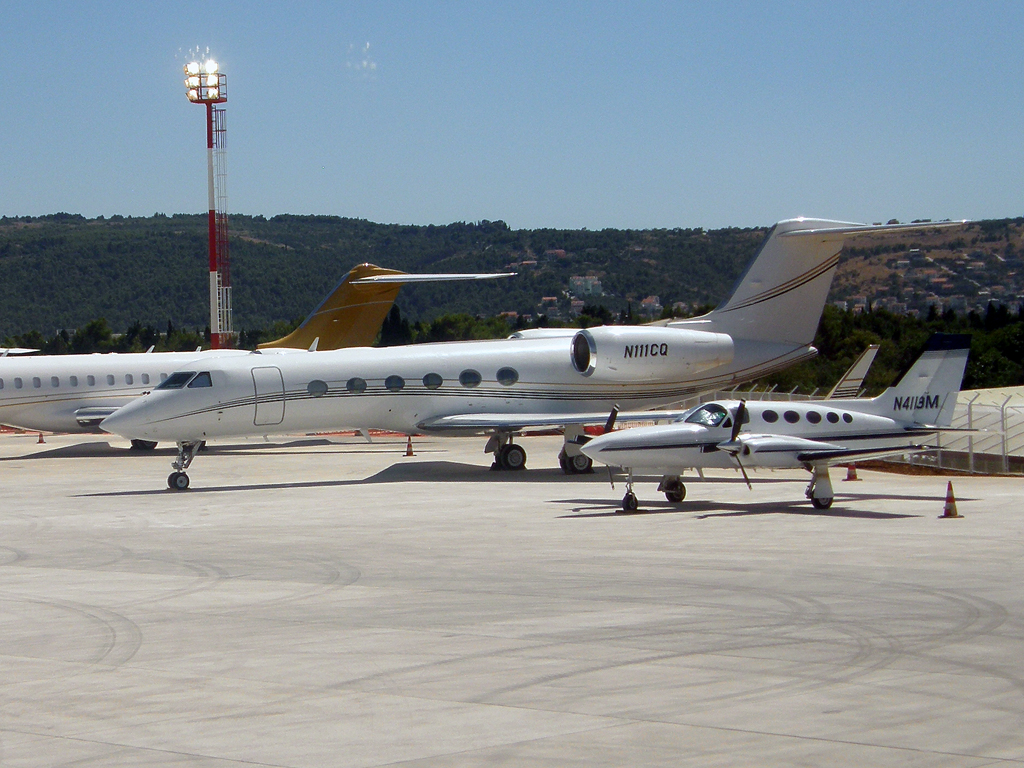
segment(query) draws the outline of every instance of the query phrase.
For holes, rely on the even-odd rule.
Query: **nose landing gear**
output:
[[[171,490],[180,491],[188,489],[189,485],[189,479],[185,471],[191,464],[197,452],[203,444],[200,440],[192,442],[177,442],[178,451],[177,458],[172,463],[172,467],[175,471],[168,476],[168,486]]]

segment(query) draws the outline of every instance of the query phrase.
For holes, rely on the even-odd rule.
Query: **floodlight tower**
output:
[[[226,161],[226,110],[218,105],[226,103],[226,75],[220,72],[216,61],[209,59],[204,62],[193,61],[185,65],[185,81],[187,98],[193,103],[205,105],[207,114],[207,148],[208,162],[210,311],[211,348],[217,349],[231,347],[232,335],[230,269],[227,228]]]

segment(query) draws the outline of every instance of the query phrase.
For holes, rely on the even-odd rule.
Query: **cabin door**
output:
[[[267,426],[278,425],[283,421],[284,413],[284,388],[283,379],[280,369],[276,367],[261,367],[252,369],[255,395],[255,403],[254,426]]]

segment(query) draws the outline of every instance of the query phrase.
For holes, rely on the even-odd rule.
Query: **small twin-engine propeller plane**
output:
[[[713,401],[694,408],[674,423],[621,430],[598,436],[581,446],[583,452],[594,460],[627,470],[626,492],[621,508],[628,512],[638,509],[638,500],[633,491],[633,473],[638,470],[665,472],[659,488],[672,503],[682,502],[687,492],[679,474],[683,469],[738,468],[750,486],[747,468],[805,468],[813,475],[805,494],[817,509],[827,509],[833,504],[833,491],[828,470],[831,465],[928,449],[924,442],[950,425],[968,356],[970,336],[934,334],[919,357],[897,383],[875,398],[809,400],[800,402],[776,401]]]
[[[249,355],[247,350],[196,350],[187,352],[121,353],[80,355],[0,356],[0,423],[31,430],[70,432],[97,432],[100,421],[186,365],[201,365],[212,356]],[[296,330],[282,339],[259,345],[269,355],[318,349],[327,350],[372,344],[402,285],[430,281],[472,280],[509,276],[513,273],[487,274],[409,274],[362,263],[353,268]],[[152,449],[157,443],[133,438],[132,443],[135,449]]]
[[[566,431],[560,461],[567,472],[587,470],[591,461],[579,451],[583,424],[603,424],[613,403],[640,409],[669,404],[699,392],[735,386],[817,354],[811,344],[845,239],[863,233],[907,232],[963,223],[872,226],[823,220],[793,219],[775,224],[727,299],[706,316],[642,326],[525,331],[503,340],[440,343],[383,348],[354,348],[267,359],[258,355],[205,360],[182,368],[150,393],[105,419],[100,428],[133,439],[174,440],[180,449],[167,483],[176,490],[189,487],[186,471],[201,443],[211,438],[349,429],[375,429],[442,435],[489,434],[485,451],[495,453],[498,468],[523,469],[527,452],[512,439],[529,427],[560,427]]]

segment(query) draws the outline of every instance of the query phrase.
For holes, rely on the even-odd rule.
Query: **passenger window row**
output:
[[[466,369],[459,374],[458,380],[461,386],[467,388],[473,388],[479,386],[483,380],[482,375],[478,371],[471,369]],[[497,371],[495,380],[504,386],[511,386],[519,382],[519,374],[514,368],[504,367]],[[366,391],[368,386],[365,379],[358,377],[352,377],[345,384],[345,390],[351,394],[362,394]],[[438,390],[444,383],[444,379],[440,374],[432,372],[422,376],[422,385],[429,390]],[[398,375],[390,375],[384,381],[384,388],[391,392],[400,392],[406,387],[406,380]],[[328,384],[320,380],[313,380],[307,386],[308,393],[315,397],[323,396],[328,390]]]
[[[97,381],[105,381],[107,386],[113,386],[117,383],[114,375],[109,374],[98,379],[93,375],[84,376],[84,383],[80,381],[80,377],[73,375],[67,377],[67,386],[74,388],[81,386],[93,387],[97,385]],[[26,387],[26,381],[21,377],[13,377],[12,384],[14,389],[22,389]],[[50,376],[49,381],[49,387],[55,389],[60,388],[62,384],[61,378],[57,376]],[[37,389],[42,388],[42,378],[33,376],[30,380],[31,387]],[[152,382],[149,373],[144,373],[139,376],[139,382],[143,385],[148,385]],[[125,385],[130,386],[135,385],[135,376],[131,374],[125,374],[123,380]],[[0,377],[0,391],[5,388],[5,380]],[[160,373],[160,381],[166,380],[168,374]]]
[[[849,413],[844,413],[841,415],[833,411],[826,411],[824,417],[829,423],[835,424],[839,422],[841,417],[844,422],[848,424],[853,422],[853,416]],[[791,424],[797,424],[800,420],[800,414],[794,410],[786,410],[782,415],[785,421]],[[768,423],[774,423],[778,421],[779,415],[775,410],[767,409],[761,412],[762,419]],[[805,416],[806,421],[812,424],[819,424],[822,420],[822,415],[816,411],[808,411]]]

